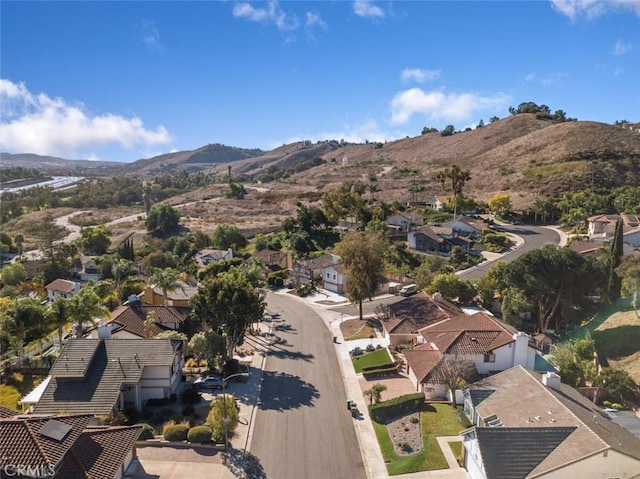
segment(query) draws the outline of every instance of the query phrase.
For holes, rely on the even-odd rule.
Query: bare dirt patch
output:
[[[376,378],[369,380],[363,377],[359,379],[360,386],[362,391],[368,390],[375,384],[382,384],[388,388],[382,392],[382,400],[387,400],[408,394],[411,394],[417,392],[415,388],[407,377],[398,375],[394,376]]]
[[[340,328],[344,338],[346,340],[367,339],[365,338],[375,337],[375,333],[373,321],[369,320],[362,320],[355,318],[344,321],[340,323]]]

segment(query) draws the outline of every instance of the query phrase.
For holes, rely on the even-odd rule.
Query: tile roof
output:
[[[445,354],[484,354],[514,341],[513,334],[505,325],[487,314],[480,312],[470,316],[465,314],[430,325],[420,329],[420,334],[425,338],[426,342],[432,344]]]
[[[305,268],[314,270],[321,269],[336,263],[338,257],[330,254],[326,254],[320,257],[306,260],[299,263],[297,263]]]
[[[574,240],[570,243],[569,248],[576,252],[580,254],[584,254],[594,252],[601,249],[605,248],[605,245],[603,243],[599,243],[587,241]]]
[[[419,229],[414,233],[418,234],[422,234],[435,242],[440,243],[444,243],[445,240],[435,232],[432,228],[432,227],[427,226]]]
[[[520,428],[485,427],[475,428],[475,430],[487,477],[503,479],[523,479],[577,428],[573,427]]]
[[[119,397],[122,384],[134,384],[140,381],[144,367],[153,365],[172,366],[174,358],[174,354],[180,342],[160,339],[69,339],[50,371],[52,379],[34,408],[36,414],[56,414],[62,411],[69,413],[88,413],[98,415],[110,415]],[[94,354],[89,359],[86,352],[91,350]],[[84,369],[83,375],[79,374],[81,365]]]
[[[159,305],[155,305],[139,302],[135,302],[131,304],[120,306],[113,311],[109,323],[114,323],[120,326],[113,330],[113,332],[124,330],[143,338],[150,338],[155,336],[166,330],[162,325],[173,325],[184,326],[184,325],[192,308],[187,308]],[[145,330],[145,323],[150,312],[156,316],[154,322],[148,330]]]
[[[591,455],[610,449],[640,461],[640,440],[628,431],[607,419],[602,410],[570,386],[561,383],[559,391],[542,384],[542,375],[527,370],[519,365],[469,385],[469,390],[493,390],[492,394],[478,404],[476,411],[483,419],[496,414],[506,428],[528,428],[577,427],[574,431],[536,466],[528,477],[533,477],[553,470]]]
[[[142,430],[142,426],[131,426],[127,427],[93,428],[86,429],[73,446],[72,453],[90,479],[110,479],[114,478],[138,439]]]
[[[83,430],[94,417],[86,415],[48,417],[28,416],[19,416],[12,419],[0,419],[0,444],[2,444],[2,454],[0,458],[0,467],[4,465],[45,466],[57,466],[80,436]],[[57,440],[43,434],[42,427],[53,421],[69,428],[61,440]]]
[[[17,412],[5,407],[0,405],[0,419],[5,418],[9,418],[14,416],[18,414]]]
[[[176,289],[172,290],[168,290],[166,295],[166,299],[171,300],[188,300],[192,298],[198,291],[198,286],[192,285],[180,280]],[[163,289],[157,286],[152,287],[153,292],[157,294],[162,296],[164,294]]]
[[[389,334],[412,334],[424,327],[462,313],[460,309],[437,294],[432,296],[424,292],[420,292],[409,297],[390,306],[392,317],[383,321],[383,325]]]
[[[420,383],[423,383],[439,362],[442,360],[443,356],[440,351],[428,349],[420,349],[420,347],[409,350],[405,350],[403,353],[407,363]]]
[[[76,286],[75,282],[59,278],[54,280],[45,286],[45,289],[53,291],[65,293],[69,293],[73,292]]]

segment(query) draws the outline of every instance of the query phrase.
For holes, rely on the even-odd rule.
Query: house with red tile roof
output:
[[[198,292],[198,286],[179,280],[178,285],[175,289],[166,292],[166,298],[164,291],[156,285],[147,286],[142,296],[143,301],[149,304],[160,305],[165,305],[179,307],[190,307],[191,298]]]
[[[462,432],[464,465],[471,479],[510,478],[527,479],[587,478],[595,477],[612,478],[633,478],[640,472],[640,439],[610,419],[604,411],[573,388],[561,382],[561,377],[553,373],[538,374],[518,365],[472,384],[464,392],[464,411],[474,426]]]
[[[396,346],[402,344],[417,344],[422,339],[419,330],[429,325],[462,314],[462,310],[452,303],[446,300],[439,294],[430,295],[422,291],[388,307],[388,318],[382,320],[383,333],[391,346]]]
[[[0,459],[0,468],[3,477],[29,478],[38,477],[61,479],[89,478],[94,479],[121,479],[135,456],[135,444],[142,430],[141,426],[91,428],[89,424],[93,419],[93,415],[76,415],[28,416],[10,416],[0,418],[0,445],[2,452]]]
[[[478,374],[485,376],[519,365],[533,370],[538,349],[531,343],[528,335],[485,313],[480,312],[472,315],[464,314],[443,320],[420,329],[419,333],[422,337],[418,346],[404,352],[408,376],[417,391],[423,391],[428,399],[447,398],[450,394],[439,372],[439,364],[443,361],[467,360],[473,362]]]

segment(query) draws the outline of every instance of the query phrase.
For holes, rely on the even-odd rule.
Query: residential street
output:
[[[346,409],[346,393],[330,333],[322,319],[308,306],[295,298],[289,298],[285,295],[267,294],[268,311],[281,315],[273,329],[276,339],[267,358],[264,372],[261,397],[262,409],[257,412],[250,450],[260,461],[268,478],[287,479],[341,478],[360,479],[366,477],[358,441],[353,424],[354,420]]]

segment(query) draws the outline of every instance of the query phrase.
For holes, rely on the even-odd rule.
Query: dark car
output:
[[[226,385],[226,381],[222,378],[218,376],[210,376],[206,377],[200,378],[194,381],[194,386],[199,389],[223,389]]]

